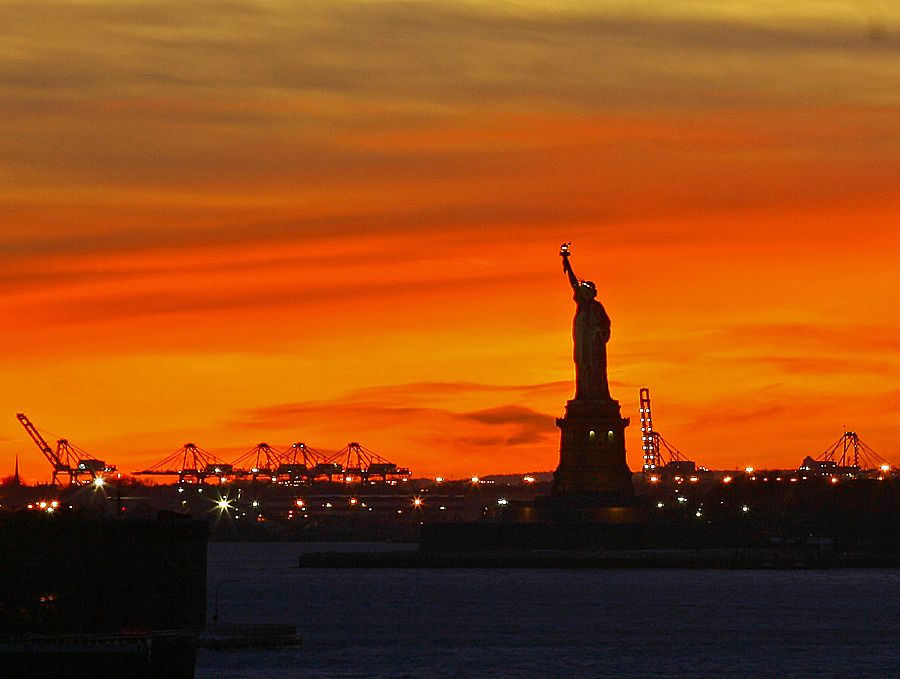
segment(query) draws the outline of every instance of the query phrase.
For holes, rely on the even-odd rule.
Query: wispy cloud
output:
[[[35,162],[76,182],[79,176],[116,184],[229,186],[239,178],[260,188],[275,181],[311,186],[370,177],[443,177],[503,163],[504,139],[493,132],[487,144],[463,144],[465,129],[454,136],[467,154],[457,158],[444,147],[436,157],[427,144],[404,145],[396,134],[452,128],[456,114],[466,111],[496,120],[536,110],[581,116],[610,111],[658,122],[660,110],[733,111],[882,103],[891,105],[896,75],[890,67],[898,38],[890,31],[878,40],[868,39],[865,22],[807,21],[793,23],[649,13],[570,13],[565,10],[505,12],[454,2],[338,2],[283,5],[262,2],[118,3],[81,4],[39,0],[4,3],[0,11],[4,49],[0,49],[0,94],[7,140],[0,148],[4,159],[28,170]],[[691,117],[682,117],[682,124],[636,136],[612,119],[597,126],[610,140],[691,144]],[[819,115],[781,135],[753,126],[736,130],[738,140],[765,135],[779,145],[818,128]],[[379,152],[346,141],[354,136],[389,139]],[[527,134],[520,141],[507,135],[504,150],[530,143]],[[713,130],[711,138],[721,143],[722,132]],[[842,125],[833,130],[855,130],[859,127]]]
[[[383,389],[361,390],[329,401],[292,403],[261,407],[238,414],[237,425],[254,429],[326,432],[333,438],[339,431],[355,440],[367,440],[373,437],[380,438],[379,432],[388,432],[398,449],[420,449],[431,465],[451,466],[463,460],[475,460],[487,453],[499,465],[508,467],[510,451],[520,449],[527,459],[539,459],[547,467],[553,464],[553,452],[558,432],[553,417],[519,405],[507,405],[471,411],[457,411],[438,405],[424,407],[403,404],[407,399],[410,404],[444,399],[457,400],[463,395],[498,394],[550,388],[554,385],[502,387],[492,385],[443,383],[433,385],[421,384],[397,385]],[[308,444],[318,447],[312,440]]]

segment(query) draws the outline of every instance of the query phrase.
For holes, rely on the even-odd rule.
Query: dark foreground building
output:
[[[207,524],[174,515],[151,520],[101,520],[69,514],[20,512],[0,515],[0,664],[2,677],[95,677],[118,676],[141,677],[194,677],[194,638],[205,622]]]

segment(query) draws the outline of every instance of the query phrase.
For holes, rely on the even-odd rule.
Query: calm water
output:
[[[296,562],[303,544],[211,544],[209,548],[209,621],[213,616],[214,588],[225,580],[238,579],[220,586],[218,601],[220,622],[292,623],[304,636],[301,648],[266,652],[199,653],[197,679],[263,679],[339,677],[414,678],[647,677],[900,677],[900,570],[761,571],[599,570],[419,570],[297,569]]]

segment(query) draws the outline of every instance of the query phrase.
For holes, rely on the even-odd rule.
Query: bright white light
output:
[[[105,484],[105,480],[101,477],[96,477],[93,481],[93,485],[94,485],[98,487],[102,486]]]
[[[444,477],[440,476],[439,476],[435,478],[436,483],[440,483],[444,481]]]
[[[499,498],[497,502],[498,505],[506,505],[508,504],[508,500],[505,498]]]
[[[662,508],[664,507],[664,503],[662,502],[658,502],[657,505],[658,508]]]
[[[422,502],[421,498],[414,498],[413,503],[416,506],[421,506]]]
[[[891,468],[890,465],[886,464],[880,466],[880,470],[885,472],[890,471]]]
[[[747,505],[743,505],[742,510],[744,512],[748,512],[749,510],[749,506]]]
[[[220,499],[217,503],[218,508],[223,510],[228,509],[230,508],[229,501],[226,499]]]
[[[475,476],[474,476],[472,477],[471,478],[471,482],[476,484],[480,481],[479,477]]]
[[[523,482],[528,483],[534,483],[536,479],[532,476],[526,476],[524,477],[523,478]]]
[[[754,467],[750,466],[749,466],[745,468],[745,472],[747,473],[751,473],[755,471]]]
[[[731,476],[727,476],[723,478],[723,483],[729,483],[732,481],[732,477]]]
[[[687,498],[680,496],[677,498],[678,502],[687,502]]]

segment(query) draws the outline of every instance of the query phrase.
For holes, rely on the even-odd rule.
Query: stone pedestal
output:
[[[556,420],[561,432],[560,463],[554,474],[550,503],[554,515],[589,520],[600,508],[623,507],[630,505],[634,496],[631,474],[626,462],[624,431],[630,420],[621,416],[619,403],[612,399],[582,400],[577,399],[568,401],[565,417]]]

